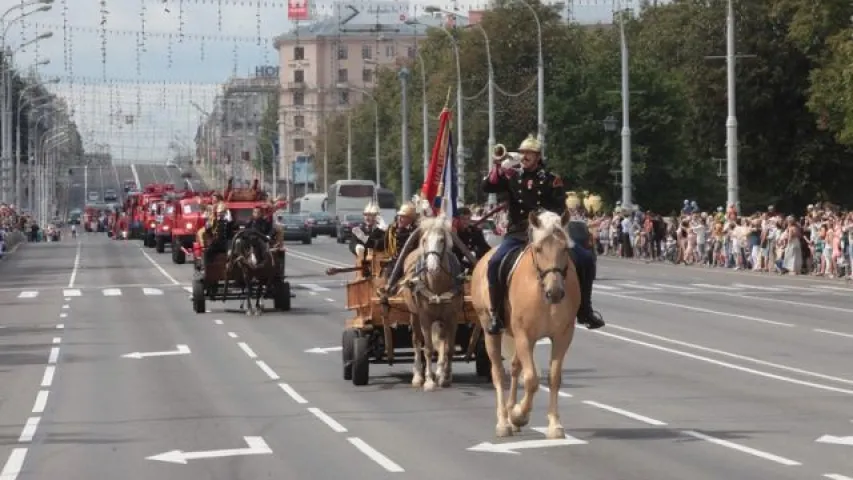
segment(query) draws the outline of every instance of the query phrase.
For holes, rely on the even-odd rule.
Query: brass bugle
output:
[[[493,148],[493,155],[492,157],[494,161],[503,161],[507,157],[508,153],[506,147],[502,144],[496,144]]]

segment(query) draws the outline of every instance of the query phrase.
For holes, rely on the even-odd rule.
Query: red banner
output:
[[[288,0],[288,19],[293,21],[304,20],[309,20],[308,0]]]
[[[439,125],[436,140],[434,144],[428,169],[422,189],[421,199],[428,201],[430,205],[434,205],[435,199],[439,192],[439,188],[444,172],[445,155],[448,138],[448,126],[451,114],[450,110],[446,108],[441,112],[439,119]]]

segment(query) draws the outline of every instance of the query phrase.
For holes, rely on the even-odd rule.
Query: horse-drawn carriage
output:
[[[347,300],[346,308],[354,312],[354,316],[346,321],[342,337],[343,378],[358,386],[368,384],[370,364],[387,361],[388,365],[393,365],[400,350],[413,348],[413,314],[408,308],[402,294],[391,297],[384,304],[376,291],[386,284],[385,268],[391,260],[385,253],[369,251],[363,260],[357,260],[355,267],[327,270],[328,275],[350,272],[355,272],[355,278],[346,285]],[[455,319],[457,325],[455,338],[452,346],[453,354],[460,354],[465,361],[475,360],[477,375],[485,377],[490,374],[490,365],[482,337],[482,329],[479,325],[468,294],[469,286],[465,282],[464,306]]]
[[[264,299],[273,299],[274,310],[287,311],[291,309],[291,287],[285,276],[286,259],[281,228],[275,228],[273,237],[268,245],[259,232],[244,228],[254,208],[260,208],[269,216],[269,204],[262,200],[255,186],[251,190],[231,189],[229,183],[226,207],[230,212],[238,231],[230,241],[229,253],[218,253],[207,259],[205,253],[211,242],[211,234],[205,231],[199,232],[200,241],[193,242],[193,252],[195,273],[192,286],[192,298],[193,308],[196,313],[206,313],[206,301],[237,299],[247,302],[247,314],[255,313],[251,303],[254,292],[257,305]],[[260,249],[256,250],[249,245],[244,256],[232,255],[229,263],[229,254],[233,248],[241,248],[240,240]]]

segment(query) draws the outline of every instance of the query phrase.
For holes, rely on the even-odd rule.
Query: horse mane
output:
[[[560,215],[546,210],[538,215],[539,227],[535,226],[531,223],[529,230],[530,241],[534,244],[539,244],[547,238],[555,236],[566,242],[568,248],[574,247],[574,242],[568,234],[563,225],[563,219]]]
[[[451,230],[451,226],[446,217],[442,214],[435,217],[422,217],[417,227],[424,232],[426,232],[434,230],[449,231]]]

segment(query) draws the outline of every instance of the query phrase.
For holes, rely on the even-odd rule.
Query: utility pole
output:
[[[402,157],[401,161],[402,165],[402,181],[401,185],[402,195],[402,202],[408,201],[411,197],[410,181],[411,171],[411,163],[409,153],[408,110],[408,100],[407,96],[408,82],[410,75],[408,68],[404,67],[397,73],[401,83],[401,143]]]

